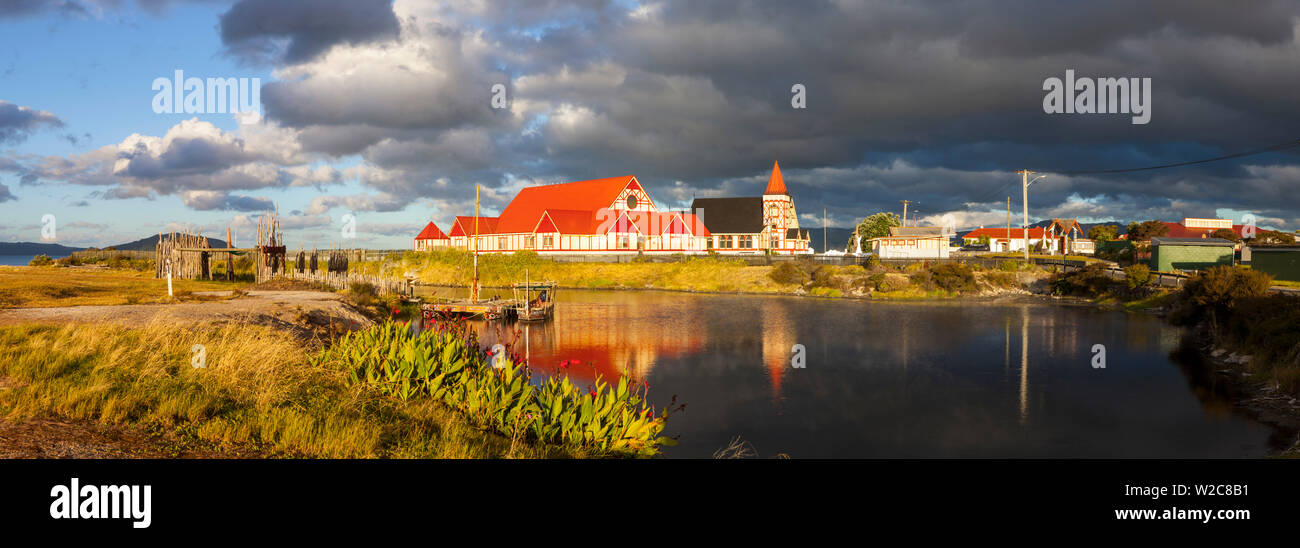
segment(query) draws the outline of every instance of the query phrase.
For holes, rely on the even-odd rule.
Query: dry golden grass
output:
[[[795,287],[776,284],[767,275],[771,266],[748,266],[743,261],[706,257],[694,257],[676,262],[659,263],[643,262],[621,263],[565,263],[540,258],[533,254],[520,253],[513,255],[483,255],[479,257],[479,284],[486,286],[506,286],[524,279],[525,269],[532,280],[554,280],[564,287],[602,289],[655,289],[712,292],[790,293]],[[467,252],[443,251],[431,253],[407,253],[399,260],[392,262],[369,262],[352,265],[352,271],[373,275],[400,276],[407,272],[416,273],[423,282],[437,285],[468,286],[473,278],[472,257]]]
[[[57,307],[91,305],[112,305],[164,303],[200,299],[191,292],[229,290],[244,287],[247,283],[211,281],[173,280],[174,299],[167,296],[167,280],[154,279],[152,273],[132,270],[85,268],[0,266],[0,308]]]
[[[199,443],[216,448],[254,448],[274,456],[302,456],[336,458],[398,457],[438,458],[569,457],[559,449],[521,444],[471,427],[454,412],[432,402],[404,403],[378,395],[360,386],[348,387],[340,371],[309,365],[308,356],[313,350],[269,327],[246,325],[184,327],[160,323],[140,328],[71,324],[62,326],[22,325],[0,329],[0,378],[7,379],[0,391],[0,410],[10,418],[55,417],[141,427],[148,431],[163,432],[174,441]],[[193,367],[195,345],[203,345],[206,362],[203,368]]]

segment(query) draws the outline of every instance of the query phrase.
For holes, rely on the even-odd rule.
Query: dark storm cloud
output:
[[[18,199],[10,191],[7,185],[0,183],[0,203]]]
[[[241,0],[220,17],[220,31],[223,42],[232,52],[245,57],[267,59],[281,58],[288,62],[298,62],[310,59],[334,45],[342,43],[360,43],[396,37],[399,25],[390,0]]]
[[[23,142],[32,133],[43,126],[56,128],[64,126],[63,122],[52,113],[10,103],[0,99],[0,144],[17,144]]]
[[[194,191],[181,193],[182,202],[191,209],[200,210],[253,211],[266,211],[274,208],[274,203],[270,198],[241,195],[234,195],[212,191]]]

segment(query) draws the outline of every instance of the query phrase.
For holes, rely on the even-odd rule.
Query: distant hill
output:
[[[0,255],[29,255],[34,256],[38,254],[43,254],[55,257],[59,257],[66,256],[75,251],[79,251],[85,248],[68,247],[58,244],[54,244],[30,242],[0,242]]]
[[[132,242],[111,246],[117,250],[146,251],[155,251],[159,237],[158,235],[153,235]],[[210,247],[217,248],[222,248],[227,247],[225,240],[208,237]]]
[[[844,246],[849,239],[853,229],[847,228],[828,227],[825,229],[826,239],[826,247],[831,250],[844,251]],[[823,229],[819,227],[800,226],[801,230],[808,230],[811,246],[819,253],[827,251],[823,247]]]

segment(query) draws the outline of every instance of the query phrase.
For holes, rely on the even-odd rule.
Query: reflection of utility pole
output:
[[[908,205],[911,202],[908,200],[900,200],[903,205],[902,225],[907,227],[907,215],[908,215],[907,211]]]
[[[1028,346],[1028,312],[1026,307],[1021,307],[1021,317],[1022,321],[1021,330],[1022,347],[1021,350],[1021,371],[1019,397],[1020,411],[1020,420],[1022,424],[1026,421],[1028,413],[1028,362],[1027,358]]]

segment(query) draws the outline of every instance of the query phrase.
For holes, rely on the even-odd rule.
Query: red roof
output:
[[[468,236],[475,233],[475,216],[457,216],[453,224],[450,235],[452,237],[461,237]],[[477,218],[477,234],[481,235],[494,233],[498,223],[498,217],[483,217],[481,216]]]
[[[600,209],[610,207],[624,188],[630,185],[634,188],[642,189],[632,174],[618,177],[530,187],[525,188],[508,204],[499,217],[500,221],[495,228],[499,233],[532,233],[544,211],[551,210],[562,210],[594,212]]]
[[[425,228],[414,238],[417,240],[438,240],[449,239],[433,222],[429,222]]]
[[[991,240],[996,239],[1006,239],[1008,232],[1007,228],[986,228],[988,227],[974,230],[962,236],[963,239],[978,239],[982,236],[988,236]],[[1028,232],[1030,239],[1040,239],[1044,238],[1045,228],[1030,228]],[[1024,238],[1024,228],[1010,228],[1010,234],[1012,239],[1020,239]]]
[[[764,192],[765,195],[788,194],[779,166],[779,162],[775,162],[766,188]]]
[[[1170,222],[1163,222],[1169,228],[1167,237],[1182,238],[1209,238],[1211,234],[1219,229],[1207,228],[1189,228],[1180,223]],[[1241,237],[1244,225],[1233,225],[1231,230],[1239,237]]]

